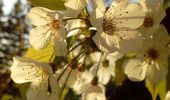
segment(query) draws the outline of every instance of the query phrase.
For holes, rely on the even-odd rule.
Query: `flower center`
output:
[[[91,82],[92,85],[97,85],[98,83],[98,78],[96,77],[95,76]]]
[[[109,60],[104,60],[102,63],[103,67],[108,67],[109,63]]]
[[[77,69],[79,72],[84,72],[85,71],[85,67],[84,64],[78,64]]]
[[[153,25],[153,19],[150,17],[145,17],[145,18],[143,23],[144,27],[148,28],[146,27],[152,27]]]
[[[113,35],[116,29],[115,25],[113,24],[111,20],[105,19],[103,19],[103,30],[106,34],[111,35]]]
[[[52,93],[52,89],[50,85],[50,79],[48,79],[48,84],[47,91],[47,95],[50,95]]]
[[[159,56],[159,54],[157,50],[153,48],[151,48],[146,52],[145,57],[148,58],[150,60],[156,60]]]
[[[60,27],[59,20],[53,20],[51,24],[52,24],[53,29],[59,30]]]

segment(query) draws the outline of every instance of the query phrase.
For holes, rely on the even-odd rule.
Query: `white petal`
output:
[[[147,65],[146,67],[147,64],[142,64],[142,62],[140,60],[136,59],[132,59],[125,61],[122,66],[125,73],[130,80],[135,81],[140,81],[144,80],[147,68]]]
[[[113,53],[109,53],[107,56],[108,61],[109,59],[109,65],[114,66],[115,66],[115,62],[119,59],[123,57],[123,54],[122,54],[117,51]],[[112,66],[112,68],[113,68],[113,67]]]
[[[170,91],[168,91],[166,95],[165,100],[170,100]]]
[[[92,93],[104,93],[105,92],[105,88],[101,85],[97,84],[99,85],[93,85],[90,83],[83,85],[82,88],[83,93],[87,94]]]
[[[29,40],[30,44],[36,49],[45,49],[43,48],[47,47],[48,44],[52,36],[51,31],[50,31],[48,26],[44,25],[46,26],[42,26],[34,28],[30,31]]]
[[[98,77],[98,81],[103,84],[105,85],[106,84],[109,82],[111,76],[110,73],[107,68],[100,68],[97,73]]]
[[[27,16],[27,17],[33,25],[38,26],[45,25],[51,22],[52,18],[51,20],[50,16],[48,16],[48,12],[50,12],[50,10],[46,8],[40,7],[35,7],[31,9],[30,12],[28,12],[26,16]]]
[[[104,93],[90,93],[89,95],[88,93],[86,100],[106,100],[106,97]]]
[[[93,40],[99,49],[105,52],[113,52],[117,51],[117,48],[115,46],[115,42],[114,38],[104,33],[100,34],[100,32],[97,32],[95,36],[94,35]]]
[[[119,12],[118,16],[116,13],[115,17],[116,17],[114,20],[116,24],[116,27],[119,28],[128,28],[126,27],[134,29],[137,28],[142,25],[145,17],[145,12],[143,12],[141,8],[142,8],[139,4],[135,3],[131,3],[127,6],[128,7],[120,12]]]
[[[166,15],[165,11],[162,6],[163,5],[156,7],[156,9],[152,8],[153,10],[149,12],[147,12],[146,17],[148,17],[152,18],[153,24],[151,27],[147,27],[143,26],[139,28],[140,32],[141,32],[143,37],[147,37],[151,36],[159,29],[160,25],[160,23]]]
[[[103,13],[105,13],[105,9],[106,11],[105,7],[104,2],[103,0],[94,0],[94,9],[98,9]]]
[[[84,79],[85,83],[86,83],[91,81],[93,77],[91,73],[89,72],[91,71],[85,70],[82,74],[82,78]]]
[[[48,79],[43,80],[45,79],[40,79],[40,80],[32,82],[30,85],[30,86],[27,92],[27,100],[38,100],[36,99],[41,100],[47,100],[48,99],[46,95],[47,95],[48,81]]]
[[[56,56],[66,56],[67,52],[67,48],[66,37],[62,35],[63,33],[62,32],[64,31],[62,31],[55,34],[59,34],[55,36],[53,40],[54,42],[53,41],[54,45],[53,43],[54,47],[54,52]],[[62,33],[62,34],[61,35],[61,33]]]
[[[41,100],[59,100],[59,90],[58,85],[56,81],[52,75],[51,74],[50,79],[43,79],[36,81],[32,82],[29,89],[28,88],[27,95],[27,100],[38,100],[36,99]]]
[[[14,82],[19,83],[31,82],[35,80],[39,80],[39,79],[48,77],[50,73],[51,75],[52,71],[49,65],[45,63],[37,62],[36,62],[33,60],[25,58],[16,57],[12,58],[14,59],[14,64],[13,62],[11,69],[10,67],[11,72],[11,76]]]
[[[108,69],[110,73],[112,76],[113,77],[115,77],[115,61],[114,64],[110,64],[111,61],[109,59],[109,64]],[[113,62],[112,61],[112,63],[113,63]]]
[[[162,62],[159,63],[155,62],[149,65],[147,70],[146,77],[153,85],[157,85],[158,84],[165,79],[166,79],[166,76],[168,72],[168,64],[165,65],[163,62],[165,61],[163,59]]]
[[[120,48],[119,52],[125,54],[135,52],[137,52],[142,45],[143,41],[141,36],[139,32],[137,31],[120,31],[118,32],[119,36],[119,37],[123,38],[119,40],[119,50]]]
[[[127,7],[128,3],[128,0],[119,0],[121,1],[116,0],[118,1],[113,1],[110,7],[106,13],[107,14],[105,14],[108,19],[110,17],[111,18],[115,17],[113,16],[118,13]]]
[[[170,37],[166,29],[163,25],[160,25],[160,26],[155,33],[153,37],[154,43],[155,46],[160,47],[166,47],[166,46],[170,41]]]
[[[96,7],[95,11],[93,11],[90,15],[90,20],[91,24],[99,30],[103,30],[102,23],[103,25],[103,18],[104,14],[98,9]]]
[[[170,47],[167,46],[170,44],[170,37],[166,29],[162,24],[155,33],[153,37],[153,42],[154,40],[153,45],[152,47],[156,49],[159,53],[159,58],[163,58],[164,59],[165,57],[167,60],[170,55],[170,54],[169,50],[170,52]]]
[[[105,8],[103,0],[94,0],[94,8],[92,9],[94,9],[90,15],[90,20],[91,24],[99,30],[102,30],[104,28],[102,27],[103,21],[103,17],[105,12]]]
[[[51,75],[49,81],[50,81],[48,85],[50,85],[51,89],[51,93],[47,95],[49,99],[50,100],[60,100],[59,97],[60,99],[59,95],[60,91],[59,86],[56,79],[54,75]],[[45,100],[45,99],[44,98],[44,100]]]
[[[91,54],[90,55],[91,59],[92,57],[92,61],[97,62],[95,63],[99,62],[101,54],[100,52],[95,52]]]
[[[93,76],[95,76],[97,69],[98,63],[96,63],[90,68],[89,72],[90,71]]]
[[[153,39],[151,38],[145,38],[144,40],[143,38],[143,43],[141,47],[137,53],[137,57],[141,59],[143,59],[143,58],[146,53],[146,51],[148,51],[151,47],[153,43]]]
[[[66,8],[65,15],[68,17],[78,17],[78,16],[83,9],[84,9],[87,4],[87,1],[86,3],[87,0],[68,0],[65,4]]]

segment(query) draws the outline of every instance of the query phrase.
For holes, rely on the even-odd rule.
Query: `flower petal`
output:
[[[121,10],[126,8],[128,4],[128,0],[119,0],[121,1],[116,0],[114,1],[113,1],[110,7],[107,11],[105,15],[108,19],[109,17],[112,18],[114,17],[114,14],[119,13],[121,11],[123,11]]]
[[[26,16],[34,26],[39,26],[44,25],[50,23],[52,19],[51,19],[49,15],[48,17],[48,12],[50,12],[50,10],[46,8],[40,7],[35,7],[31,9],[30,12],[28,12]]]
[[[14,82],[19,83],[32,82],[32,81],[41,79],[42,77],[45,78],[49,76],[50,75],[47,75],[52,73],[52,70],[51,70],[49,65],[48,64],[39,62],[35,62],[35,61],[30,59],[18,57],[14,57],[13,60],[14,58],[14,64],[13,62],[11,69],[10,67],[11,72],[11,76]]]
[[[106,100],[106,97],[104,93],[89,93],[87,96],[86,100]]]
[[[65,15],[68,17],[78,17],[78,16],[83,9],[84,9],[88,2],[86,1],[88,0],[67,0],[67,2],[65,4],[66,8]]]
[[[54,40],[53,44],[54,42],[53,46],[54,44],[54,52],[56,56],[65,56],[67,53],[67,48],[66,37],[62,35],[63,34],[64,33],[62,32],[58,33],[55,34],[58,34],[54,37],[53,42]],[[62,33],[62,34],[60,34],[61,33]]]
[[[111,76],[110,73],[107,68],[105,68],[101,67],[98,71],[97,73],[98,77],[98,81],[101,83],[105,85],[106,84],[109,82]]]
[[[168,91],[166,95],[165,100],[170,100],[170,91]]]
[[[30,86],[27,92],[27,100],[38,100],[36,99],[41,100],[48,100],[47,94],[48,80],[48,79],[43,80],[45,79],[40,79],[40,80],[32,82],[30,85]]]
[[[51,32],[47,26],[45,25],[46,26],[42,26],[34,28],[30,31],[29,40],[30,44],[36,49],[45,49],[43,48],[47,47],[48,44],[52,36]]]
[[[128,8],[121,10],[123,11],[117,12],[119,13],[114,15],[115,19],[114,20],[116,24],[116,27],[119,28],[129,28],[133,29],[137,28],[142,25],[145,17],[145,12],[143,12],[141,8],[142,8],[139,4],[135,3],[131,3],[126,7]]]
[[[103,18],[105,11],[105,7],[103,1],[104,0],[94,0],[94,7],[92,13],[90,15],[90,20],[91,24],[99,30],[102,30],[104,28],[102,26],[103,22]]]
[[[137,52],[142,45],[143,41],[141,36],[139,32],[137,31],[119,31],[118,33],[120,38],[122,38],[118,41],[119,43],[118,42],[119,46],[119,52],[125,54],[135,52]]]
[[[165,61],[168,59],[164,60],[166,59],[163,60],[162,58],[162,62],[159,63],[155,62],[149,65],[146,73],[146,77],[153,85],[157,85],[158,84],[165,79],[166,79],[166,76],[168,72],[168,61]],[[167,62],[167,64],[163,63],[166,62]]]
[[[115,42],[114,38],[104,33],[104,32],[100,34],[100,32],[97,32],[95,36],[94,35],[93,40],[99,49],[105,52],[109,52],[108,53],[117,51],[118,50],[115,46]]]
[[[95,52],[91,54],[90,55],[90,56],[92,60],[93,61],[97,63],[97,61],[98,63],[101,55],[101,53],[99,52]]]
[[[132,81],[140,81],[144,80],[147,68],[147,64],[142,64],[142,62],[140,60],[136,59],[132,59],[125,61],[122,66],[124,71],[128,78]]]

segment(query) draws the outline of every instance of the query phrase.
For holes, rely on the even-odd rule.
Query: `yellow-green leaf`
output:
[[[166,92],[166,80],[164,80],[161,82],[155,87],[147,80],[146,82],[146,86],[154,99],[152,100],[156,100],[156,98],[157,94],[158,94],[161,100],[165,100]]]
[[[157,91],[161,99],[161,100],[165,100],[166,92],[166,80],[165,80],[161,82],[156,88]]]
[[[126,76],[123,71],[122,66],[123,62],[128,59],[130,58],[126,56],[125,56],[123,57],[120,59],[119,58],[116,62],[115,73],[116,78],[115,76],[115,81],[116,85],[121,85],[124,80],[125,80]]]
[[[46,63],[51,62],[53,61],[55,57],[53,47],[54,46],[50,45],[46,48],[41,50],[36,50],[33,48],[29,48],[26,53],[25,56],[25,57],[33,59],[39,61],[44,62],[48,62]]]
[[[64,2],[63,0],[28,0],[29,3],[34,6],[38,6],[45,7],[52,10],[64,10],[65,9]]]

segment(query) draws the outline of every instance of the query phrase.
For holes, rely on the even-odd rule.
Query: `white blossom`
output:
[[[88,80],[90,81],[84,84],[80,87],[82,89],[80,90],[82,94],[82,100],[106,100],[105,91],[105,90],[104,86],[100,83],[98,82],[98,78],[97,77],[93,77],[93,75],[90,76]]]
[[[136,30],[134,30],[143,24],[144,18],[145,13],[142,11],[142,7],[137,3],[128,3],[128,0],[124,0],[113,2],[112,3],[109,9],[105,12],[105,10],[102,5],[103,5],[102,1],[100,0],[98,1],[94,1],[94,11],[92,12],[90,20],[92,25],[97,28],[97,32],[93,39],[96,44],[102,51],[109,52],[114,52],[118,50],[120,52],[126,54],[126,53],[135,52],[141,47],[142,43],[142,38],[139,32]]]
[[[170,91],[168,91],[166,95],[165,100],[170,100]]]
[[[154,33],[153,40],[151,38],[150,41],[145,41],[143,46],[140,51],[138,55],[137,53],[137,58],[135,58],[125,61],[123,65],[123,70],[124,68],[125,73],[128,77],[130,79],[133,81],[140,81],[144,79],[145,78],[149,80],[152,84],[156,85],[166,77],[168,70],[168,58],[170,54],[169,49],[167,46],[170,40],[170,38],[166,30],[163,26],[160,26],[155,34]]]
[[[122,54],[121,54],[117,52],[110,54],[104,54],[100,63],[99,61],[101,53],[98,52],[92,53],[91,56],[92,59],[95,63],[94,64],[90,69],[90,71],[94,74],[95,74],[97,70],[97,73],[98,81],[103,84],[104,84],[104,85],[108,83],[111,77],[115,77],[115,64],[116,60],[122,57]],[[99,62],[100,64],[98,67]]]
[[[58,85],[54,79],[53,73],[51,68],[48,64],[41,62],[37,62],[31,59],[18,57],[15,57],[13,58],[14,62],[11,68],[10,67],[11,72],[11,76],[12,80],[16,83],[23,83],[30,82],[30,86],[27,92],[27,100],[59,100],[59,95],[58,97],[59,90]]]
[[[166,15],[165,11],[162,5],[161,0],[140,0],[141,5],[143,6],[143,10],[144,10],[146,14],[143,24],[139,29],[139,30],[141,33],[143,37],[149,37],[153,35],[157,29],[158,28],[159,28],[160,23]]]
[[[81,12],[86,6],[89,2],[89,0],[67,0],[65,4],[66,8],[65,15],[67,17],[78,17],[78,16]]]
[[[46,8],[40,7],[35,7],[31,9],[30,12],[27,13],[27,18],[29,19],[30,23],[34,25],[35,26],[30,32],[29,37],[29,41],[32,46],[36,49],[42,49],[46,48],[49,43],[51,43],[54,47],[54,51],[57,57],[58,56],[62,56],[66,55],[67,51],[66,36],[65,30],[62,21],[62,14],[56,11],[53,11]]]

